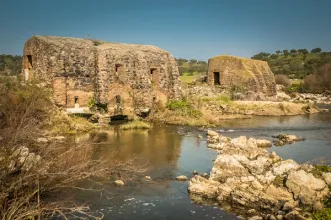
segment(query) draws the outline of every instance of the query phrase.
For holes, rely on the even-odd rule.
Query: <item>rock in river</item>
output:
[[[115,185],[120,186],[124,186],[124,182],[121,180],[115,180],[114,183]]]
[[[200,196],[203,198],[215,199],[221,204],[226,202],[235,207],[241,207],[246,210],[254,209],[258,211],[260,216],[255,215],[254,219],[262,219],[259,217],[273,216],[273,219],[282,219],[283,217],[293,219],[300,219],[304,214],[299,212],[307,207],[316,210],[323,207],[323,202],[329,194],[329,190],[325,181],[331,181],[331,174],[323,174],[323,179],[314,177],[307,168],[312,165],[300,165],[292,160],[284,160],[278,156],[275,152],[269,153],[263,148],[261,148],[261,143],[266,146],[268,142],[242,136],[231,140],[223,137],[222,135],[215,136],[214,132],[208,132],[208,144],[217,149],[219,153],[210,172],[210,177],[206,178],[196,175],[190,181],[188,189],[191,194]],[[298,138],[286,135],[286,139],[293,141],[298,140]]]
[[[185,181],[188,179],[186,176],[182,175],[179,176],[178,177],[177,175],[176,180]]]

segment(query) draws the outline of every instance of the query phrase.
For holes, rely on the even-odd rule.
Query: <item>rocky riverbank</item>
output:
[[[220,204],[229,203],[232,207],[236,207],[236,211],[252,219],[310,219],[312,213],[324,208],[326,200],[330,197],[329,186],[331,183],[331,173],[321,173],[316,171],[316,168],[308,164],[299,165],[294,160],[284,160],[275,153],[268,153],[265,148],[271,146],[270,142],[266,140],[258,140],[254,138],[247,138],[243,136],[232,139],[221,135],[213,131],[208,131],[208,147],[216,149],[220,152],[207,179],[196,174],[190,181],[188,190],[193,195],[215,200]]]

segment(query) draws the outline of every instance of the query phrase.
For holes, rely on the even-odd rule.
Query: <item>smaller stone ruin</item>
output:
[[[209,86],[218,86],[226,88],[230,88],[234,86],[238,87],[244,90],[259,93],[263,93],[268,96],[272,96],[276,95],[276,88],[275,79],[274,75],[268,65],[267,62],[232,56],[225,55],[221,55],[211,58],[208,62],[208,66],[207,81]]]

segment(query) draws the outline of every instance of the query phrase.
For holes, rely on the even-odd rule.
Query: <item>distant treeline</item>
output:
[[[18,56],[8,55],[2,54],[4,55],[0,55],[0,75],[17,75],[21,73],[22,61],[22,56]]]
[[[268,53],[262,52],[253,56],[252,59],[261,60],[267,61],[271,69],[274,74],[281,74],[286,75],[290,78],[303,79],[308,75],[318,72],[323,66],[327,64],[331,64],[331,52],[323,52],[321,48],[315,48],[310,51],[306,49],[294,49],[288,50],[286,49],[281,51],[279,50],[274,53]]]
[[[195,59],[191,59],[189,60],[181,58],[178,58],[176,59],[180,75],[194,75],[200,73],[206,73],[208,68],[208,66],[207,62],[203,61],[200,61]]]

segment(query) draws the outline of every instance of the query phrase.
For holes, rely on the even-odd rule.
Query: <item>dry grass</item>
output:
[[[82,117],[70,116],[67,115],[60,112],[54,112],[54,113],[48,122],[48,127],[49,125],[52,134],[75,134],[84,132],[88,132],[96,127],[86,119]]]
[[[135,120],[136,121],[133,121],[120,125],[119,129],[120,128],[121,130],[125,130],[140,129],[151,129],[152,127],[153,126],[149,123],[143,121]]]
[[[58,201],[53,198],[60,192],[64,190],[87,190],[91,191],[100,190],[112,175],[121,174],[121,180],[130,181],[144,176],[147,169],[145,165],[137,165],[135,158],[125,161],[120,161],[113,156],[106,158],[91,158],[96,147],[92,142],[74,145],[69,148],[53,143],[49,145],[35,143],[36,139],[43,133],[42,129],[50,125],[45,123],[55,111],[52,104],[48,98],[48,94],[35,85],[22,85],[15,81],[5,81],[0,82],[0,154],[0,219],[6,220],[35,219],[49,219],[54,217],[61,219],[102,219],[102,214],[94,216],[86,205],[80,205],[70,199]],[[82,181],[90,181],[99,189],[82,187],[79,183]]]

